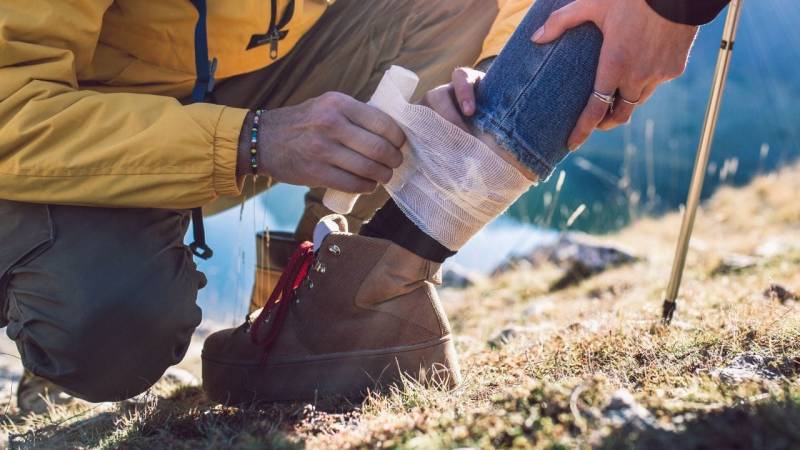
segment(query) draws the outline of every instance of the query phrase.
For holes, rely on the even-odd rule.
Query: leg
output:
[[[567,4],[571,0],[538,0],[477,88],[478,112],[471,122],[475,138],[422,107],[410,105],[395,118],[405,126],[414,151],[416,167],[408,167],[400,178],[407,180],[397,187],[386,185],[395,200],[377,213],[373,222],[362,230],[362,234],[389,239],[422,257],[440,262],[452,254],[483,226],[510,206],[530,185],[530,179],[546,179],[555,167],[568,153],[566,141],[591,93],[603,35],[595,26],[587,24],[571,30],[555,43],[540,46],[532,43],[530,37],[555,9]],[[397,227],[397,216],[402,212],[414,226]],[[431,237],[439,243],[428,244]]]
[[[602,41],[602,33],[593,24],[584,24],[569,31],[560,40],[548,45],[535,45],[529,39],[551,13],[573,0],[538,0],[495,61],[477,89],[477,114],[471,119],[475,134],[485,135],[496,151],[510,153],[513,158],[539,179],[546,180],[557,164],[568,155],[567,140],[592,92]]]
[[[451,341],[450,328],[432,284],[439,281],[439,266],[414,246],[403,248],[403,232],[417,233],[421,240],[446,236],[435,244],[454,251],[470,234],[505,209],[532,182],[508,161],[506,153],[512,152],[511,161],[527,162],[517,152],[517,143],[489,137],[486,143],[443,119],[429,108],[399,102],[385,108],[405,129],[410,149],[405,161],[386,188],[394,197],[362,230],[362,235],[343,233],[335,216],[325,219],[315,235],[317,254],[308,246],[301,247],[284,275],[295,289],[283,288],[280,299],[274,298],[256,318],[235,329],[221,331],[209,337],[204,345],[204,386],[210,398],[223,403],[304,399],[326,394],[353,395],[410,377],[424,383],[428,372],[447,382],[439,386],[457,385],[460,378],[457,358]],[[526,109],[527,86],[536,84],[537,74],[550,72],[534,69],[525,85],[511,85],[505,93],[514,97],[508,107]],[[531,52],[516,54],[519,66],[560,64],[559,58],[538,59]],[[569,96],[587,80],[581,78],[562,87],[554,79],[554,90],[563,88]],[[543,133],[547,133],[548,121],[571,121],[566,115],[542,119]],[[571,33],[562,41],[572,45],[585,45]],[[383,240],[363,235],[377,227]],[[496,117],[514,116],[498,108]],[[531,11],[536,18],[543,14],[543,7]],[[546,6],[552,6],[552,0],[539,0]],[[392,216],[392,207],[399,208],[398,216]],[[553,149],[533,147],[548,153]],[[523,39],[521,30],[514,39]],[[531,127],[535,122],[518,125]],[[453,228],[461,230],[453,237]]]
[[[415,71],[421,78],[419,94],[448,81],[453,68],[474,63],[497,13],[496,3],[483,0],[372,0],[367,8],[360,0],[338,0],[288,56],[264,69],[221,82],[213,95],[218,103],[251,108],[262,107],[273,108],[298,104],[329,91],[340,91],[365,102],[369,99],[385,71],[392,65],[400,65]],[[259,255],[250,307],[251,312],[261,307],[277,281],[286,261],[279,259],[297,245],[286,241],[285,237],[270,233],[271,249],[263,251],[267,241],[262,238],[256,239]],[[304,212],[295,231],[295,239],[299,241],[311,240],[313,228],[322,217],[332,212],[322,204],[325,189],[314,188],[306,195]],[[346,218],[351,231],[357,232],[389,198],[384,189],[379,188],[374,194],[361,196],[354,209]],[[206,212],[212,214],[240,203],[242,199],[226,198],[218,201],[206,208]],[[254,189],[245,188],[247,196],[267,189],[269,180],[259,179]]]
[[[386,70],[394,63],[417,72],[422,81],[418,91],[420,95],[433,87],[447,82],[454,67],[473,64],[480,53],[483,41],[497,13],[496,3],[483,0],[373,0],[367,8],[360,0],[338,0],[288,56],[264,69],[221,82],[215,92],[216,102],[251,108],[264,106],[270,108],[297,104],[330,91],[342,92],[362,101],[368,100]],[[296,233],[299,240],[311,239],[311,230],[319,218],[330,213],[320,202],[325,190],[313,188],[306,199],[306,209]],[[380,190],[371,196],[363,196],[348,220],[351,230],[356,231],[388,198],[384,191]]]
[[[158,380],[165,370],[182,359],[189,344],[193,331],[200,322],[201,312],[195,302],[198,288],[204,284],[204,276],[198,271],[182,241],[189,222],[188,212],[163,210],[115,209],[36,205],[0,201],[0,209],[4,218],[0,231],[3,244],[23,242],[24,246],[12,255],[0,254],[0,263],[3,267],[0,298],[5,303],[4,314],[8,324],[7,335],[16,342],[26,370],[53,382],[78,397],[91,401],[111,401],[125,399],[142,392]]]

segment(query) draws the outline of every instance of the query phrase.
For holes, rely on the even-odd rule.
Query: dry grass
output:
[[[626,246],[645,259],[633,265],[612,270],[559,293],[546,292],[554,273],[520,269],[468,290],[445,292],[443,296],[457,335],[466,382],[455,392],[432,391],[410,383],[385,394],[371,396],[362,404],[276,405],[262,411],[224,408],[208,404],[199,388],[160,385],[142,402],[91,409],[86,407],[56,408],[47,416],[31,417],[6,416],[0,431],[9,435],[14,447],[229,448],[497,448],[800,448],[800,302],[764,298],[763,292],[772,282],[800,291],[800,167],[758,179],[745,189],[723,189],[705,207],[698,220],[676,321],[669,329],[658,324],[662,295],[680,219],[677,214],[644,220],[605,240]],[[763,355],[770,378],[727,384],[714,374],[740,354]],[[649,424],[613,422],[603,413],[617,389],[626,389],[651,415]],[[758,255],[753,266],[721,273],[717,266],[730,254]],[[494,348],[486,343],[496,331],[513,326],[519,331],[505,345]]]

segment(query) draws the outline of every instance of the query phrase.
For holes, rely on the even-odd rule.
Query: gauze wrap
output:
[[[391,116],[404,130],[407,140],[402,150],[405,159],[385,188],[397,205],[411,221],[427,234],[450,250],[456,251],[484,226],[501,214],[531,186],[532,182],[478,139],[443,118],[430,108],[408,103],[419,80],[414,73],[394,65],[385,75],[369,103]],[[323,201],[328,208],[340,213],[349,213],[358,196],[328,190]]]

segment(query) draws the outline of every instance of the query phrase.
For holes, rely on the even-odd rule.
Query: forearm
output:
[[[663,17],[674,22],[690,25],[702,25],[712,21],[729,2],[731,0],[646,0],[649,5]]]
[[[94,58],[105,12],[113,2],[109,0],[88,0],[64,2],[28,0],[22,2],[3,2],[0,24],[0,184],[0,198],[24,202],[116,207],[190,208],[202,205],[221,195],[238,195],[240,190],[236,177],[236,146],[245,110],[207,104],[181,105],[176,99],[163,96],[128,93],[101,93],[80,89],[78,74],[87,69]],[[37,11],[36,20],[31,20],[31,11]]]
[[[181,209],[200,206],[222,195],[237,195],[240,189],[235,176],[236,145],[243,116],[235,109],[203,104],[184,106],[167,97],[135,94],[101,94],[85,91],[72,91],[54,83],[35,82],[0,102],[0,117],[4,118],[0,128],[0,198],[25,202],[114,207],[143,207]]]

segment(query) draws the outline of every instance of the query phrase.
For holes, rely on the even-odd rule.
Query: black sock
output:
[[[361,228],[360,235],[389,240],[423,258],[434,262],[443,263],[447,258],[456,254],[421,230],[402,212],[392,199],[389,199],[386,204],[377,211],[372,219]]]

